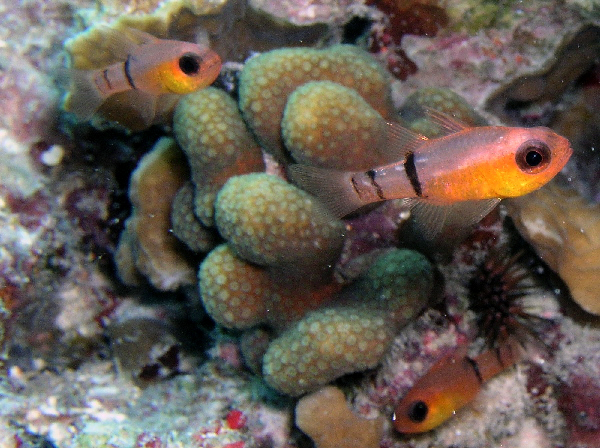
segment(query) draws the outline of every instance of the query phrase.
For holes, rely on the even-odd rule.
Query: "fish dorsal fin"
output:
[[[417,133],[406,128],[397,122],[387,122],[386,149],[386,153],[391,157],[390,161],[402,160],[408,152],[413,152],[429,139],[425,136]]]
[[[469,127],[455,118],[441,111],[424,106],[423,109],[428,120],[436,124],[442,128],[442,135],[447,135],[462,131]]]
[[[438,205],[422,200],[409,198],[404,200],[405,204],[411,208],[411,220],[414,227],[427,242],[433,243],[442,239],[446,240],[449,236],[455,236],[460,239],[474,225],[486,216],[500,201],[498,198],[479,200],[464,201],[446,205]]]
[[[99,25],[103,38],[102,46],[117,60],[122,61],[127,60],[128,56],[135,52],[139,45],[151,43],[158,41],[159,39],[146,32],[132,28],[117,29],[104,25]]]
[[[454,362],[460,362],[463,358],[467,356],[469,346],[467,344],[463,344],[453,349],[448,353],[443,356],[429,369],[428,373],[434,372],[443,369],[447,365]]]

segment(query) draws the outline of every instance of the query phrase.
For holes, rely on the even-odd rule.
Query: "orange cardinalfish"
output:
[[[414,214],[429,226],[429,238],[439,234],[443,225],[453,219],[468,225],[478,222],[503,198],[522,196],[535,190],[547,183],[564,167],[573,152],[568,140],[545,127],[527,128],[494,126],[468,127],[443,113],[427,109],[428,118],[442,127],[445,136],[430,139],[404,128],[396,123],[389,123],[387,140],[390,150],[397,155],[397,162],[363,171],[339,171],[297,164],[289,166],[288,173],[294,182],[323,201],[337,216],[342,217],[365,205],[386,200],[404,198]]]
[[[396,407],[393,416],[393,424],[396,430],[402,433],[418,433],[428,431],[440,425],[452,416],[460,409],[472,401],[476,396],[485,382],[520,361],[523,354],[523,349],[514,338],[508,338],[495,349],[489,350],[473,358],[466,356],[466,350],[460,349],[438,361],[423,377],[418,380]]]
[[[76,114],[82,120],[89,119],[108,98],[118,93],[127,92],[135,93],[130,102],[136,102],[136,108],[143,111],[149,118],[153,118],[156,99],[163,94],[187,94],[207,86],[214,82],[219,74],[222,65],[220,57],[212,50],[194,43],[156,38],[150,34],[131,28],[119,31],[104,26],[102,30],[107,42],[104,43],[118,62],[103,68],[92,70],[72,70],[72,87],[65,101],[65,109]]]

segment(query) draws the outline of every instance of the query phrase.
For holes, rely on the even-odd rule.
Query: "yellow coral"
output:
[[[289,48],[274,50],[251,59],[245,65],[240,76],[240,107],[248,124],[253,130],[262,146],[279,160],[286,160],[281,138],[281,124],[284,108],[290,94],[299,86],[310,81],[332,81],[355,90],[378,112],[386,119],[393,114],[388,75],[373,57],[359,48],[351,45],[338,45],[322,50],[303,48]]]
[[[387,142],[386,137],[387,125],[385,119],[374,109],[354,90],[330,81],[316,81],[303,84],[291,94],[285,108],[281,127],[285,145],[296,162],[322,167],[349,170],[366,169],[389,162],[382,153]]]
[[[600,240],[600,205],[588,203],[574,191],[561,188],[555,184],[551,184],[529,195],[507,201],[509,212],[518,228],[524,236],[534,247],[541,258],[554,270],[559,274],[568,287],[572,297],[584,310],[594,314],[600,314]]]
[[[296,407],[296,425],[304,432],[311,437],[317,448],[379,448],[383,432],[383,425],[384,421],[382,417],[372,420],[363,418],[351,411],[341,390],[332,386],[328,386],[300,399]]]

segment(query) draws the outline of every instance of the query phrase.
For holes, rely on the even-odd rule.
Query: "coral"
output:
[[[296,396],[326,384],[342,375],[375,367],[380,361],[397,330],[427,306],[432,290],[432,276],[431,265],[422,255],[408,250],[394,249],[380,255],[372,267],[358,283],[348,286],[350,298],[343,307],[324,308],[311,313],[287,330],[271,343],[263,359],[263,375],[270,385],[287,394]]]
[[[183,242],[194,252],[207,252],[215,246],[218,238],[213,229],[205,227],[202,222],[198,219],[194,213],[194,194],[195,186],[190,182],[186,182],[178,191],[173,199],[172,205],[171,216],[172,232],[179,240]]]
[[[572,190],[563,189],[554,183],[529,195],[508,201],[509,213],[521,233],[534,247],[539,256],[557,273],[567,285],[573,299],[585,310],[591,313],[600,314],[600,291],[598,287],[597,275],[600,271],[600,205],[589,203]]]
[[[191,170],[191,177],[196,187],[195,198],[195,213],[206,226],[214,225],[214,200],[218,191],[231,176],[264,170],[262,154],[242,119],[235,101],[224,91],[214,88],[208,88],[186,96],[177,106],[174,117],[174,135],[186,154]]]
[[[202,301],[206,310],[216,322],[226,327],[242,329],[251,327],[266,320],[269,300],[273,292],[270,278],[265,271],[238,258],[227,244],[222,244],[210,252],[200,266],[198,275]]]
[[[327,386],[299,400],[295,410],[296,416],[296,425],[304,432],[311,437],[317,448],[336,448],[340,447],[355,448],[379,448],[382,435],[383,418],[379,417],[375,419],[366,419],[352,412],[341,390],[332,386]]]
[[[423,117],[423,108],[426,107],[446,113],[463,123],[469,126],[483,126],[488,124],[461,96],[449,89],[430,87],[426,87],[417,90],[407,97],[400,110],[400,114],[410,128],[431,138],[439,137],[443,131],[438,125]]]
[[[187,181],[188,173],[183,154],[173,139],[163,138],[157,142],[153,149],[143,157],[132,176],[129,191],[129,196],[133,207],[132,214],[128,219],[119,241],[119,245],[115,257],[119,275],[126,284],[135,285],[139,283],[138,273],[142,274],[159,290],[173,290],[183,285],[192,284],[195,277],[193,267],[182,253],[181,244],[171,233],[171,204],[178,190]]]
[[[380,254],[352,287],[354,294],[361,297],[364,307],[371,309],[378,309],[386,311],[389,324],[401,328],[428,305],[428,299],[431,295],[434,277],[430,262],[422,255],[415,251],[400,249],[389,249]]]
[[[280,391],[292,396],[298,396],[315,389],[345,374],[375,368],[393,338],[393,327],[389,325],[382,311],[357,310],[349,308],[316,310],[271,343],[263,359],[263,375],[268,384]]]
[[[339,21],[346,21],[351,13],[351,7],[361,2],[354,0],[286,0],[282,1],[262,0],[250,0],[248,5],[264,14],[268,14],[278,20],[285,20],[297,25],[302,25],[304,26],[317,23],[329,23]]]
[[[282,145],[280,125],[286,103],[290,94],[300,85],[310,81],[333,81],[355,90],[378,112],[385,118],[391,117],[392,113],[388,77],[378,63],[369,55],[355,46],[345,45],[339,45],[320,50],[307,48],[297,49],[290,48],[275,50],[250,59],[245,65],[240,75],[240,107],[246,121],[254,132],[263,148],[277,159],[284,162],[287,158]]]
[[[387,125],[382,116],[376,111],[354,90],[330,81],[313,81],[300,86],[290,95],[285,107],[281,124],[283,141],[292,158],[297,162],[321,167],[351,170],[365,169],[383,164],[387,161],[382,154],[384,146],[387,142],[386,137]]]
[[[296,267],[307,266],[326,266],[337,258],[341,249],[344,227],[340,220],[336,219],[318,202],[305,192],[275,176],[262,173],[257,173],[232,177],[219,192],[215,206],[215,220],[220,233],[229,243],[240,257],[260,265],[277,266],[292,264]]]

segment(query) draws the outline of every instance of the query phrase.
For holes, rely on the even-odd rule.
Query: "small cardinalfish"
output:
[[[82,120],[89,119],[108,98],[116,94],[127,92],[136,94],[124,101],[135,103],[135,107],[153,118],[155,103],[158,97],[165,94],[187,94],[210,85],[218,76],[222,65],[220,57],[212,50],[194,43],[181,41],[160,39],[142,31],[130,28],[118,31],[107,27],[102,27],[103,44],[118,62],[93,70],[72,70],[72,87],[65,102],[65,109],[76,114]]]
[[[289,166],[288,173],[292,181],[324,202],[337,216],[342,217],[368,204],[394,199],[404,198],[412,213],[427,221],[431,236],[435,235],[454,211],[453,219],[469,225],[478,222],[503,198],[522,196],[535,190],[547,183],[564,167],[573,152],[568,141],[546,127],[527,128],[494,126],[468,127],[448,115],[426,108],[428,118],[442,127],[444,135],[431,139],[404,128],[396,123],[388,123],[387,144],[395,162],[363,171],[339,171],[297,164]]]
[[[393,424],[396,430],[402,433],[418,433],[428,431],[438,426],[454,415],[457,411],[469,403],[476,397],[482,386],[486,381],[514,365],[522,359],[524,350],[514,338],[510,337],[494,349],[489,350],[473,358],[466,356],[466,349],[460,348],[454,352],[438,361],[423,377],[418,380],[396,407],[393,416]]]

